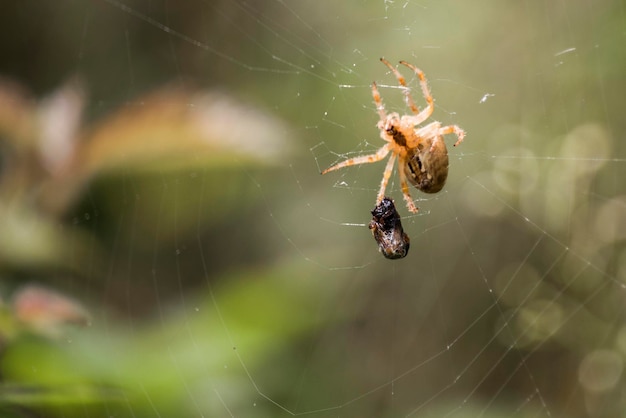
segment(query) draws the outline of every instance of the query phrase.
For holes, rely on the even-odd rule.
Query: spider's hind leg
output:
[[[457,137],[458,138],[454,145],[455,146],[459,145],[463,140],[465,135],[465,131],[463,129],[456,125],[449,125],[451,126],[447,126],[440,128],[439,133],[439,135],[442,135],[454,133]]]

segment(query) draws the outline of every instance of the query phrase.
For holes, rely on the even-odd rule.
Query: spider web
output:
[[[621,416],[626,405],[624,395],[626,240],[626,150],[622,139],[626,17],[622,1],[501,4],[495,0],[482,5],[424,1],[288,2],[284,1],[150,2],[102,0],[88,3],[63,1],[54,12],[40,4],[13,8],[22,19],[44,22],[44,33],[57,33],[49,42],[63,46],[62,59],[27,58],[50,70],[55,82],[34,77],[18,65],[1,67],[43,93],[76,72],[85,78],[90,89],[86,111],[94,120],[116,109],[142,107],[142,95],[166,84],[184,88],[225,92],[282,119],[292,149],[267,167],[230,154],[214,166],[136,174],[124,171],[90,184],[71,221],[72,227],[98,236],[108,255],[104,266],[89,258],[90,280],[69,287],[95,301],[93,324],[75,351],[82,357],[98,357],[109,373],[88,372],[98,381],[123,388],[102,407],[112,416],[378,416],[500,417]],[[319,171],[347,158],[374,152],[381,146],[370,85],[376,80],[387,112],[409,113],[396,79],[379,60],[382,55],[392,62],[406,60],[424,70],[436,105],[431,121],[460,125],[468,134],[457,148],[453,135],[447,138],[450,161],[448,182],[442,192],[429,196],[410,189],[419,211],[411,215],[405,208],[395,169],[385,194],[394,199],[412,246],[407,257],[393,262],[382,258],[368,228],[385,162],[355,166],[321,176]],[[426,106],[415,76],[400,66],[418,106]],[[66,415],[90,416],[92,405]],[[251,129],[244,137],[254,144],[257,131]],[[62,285],[66,280],[53,278],[47,284]],[[187,106],[199,106],[199,99],[190,99]],[[246,116],[235,121],[246,129]]]

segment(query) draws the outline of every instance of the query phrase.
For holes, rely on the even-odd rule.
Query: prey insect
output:
[[[384,159],[387,155],[391,154],[385,168],[376,201],[377,205],[381,204],[396,159],[398,159],[400,183],[404,199],[409,211],[414,213],[418,211],[410,195],[408,183],[425,193],[435,193],[441,190],[445,184],[448,174],[448,154],[443,135],[454,133],[457,137],[456,146],[464,140],[465,131],[456,125],[442,126],[440,122],[435,121],[423,126],[418,126],[429,118],[434,110],[434,100],[430,92],[424,73],[415,66],[404,61],[399,62],[413,71],[418,78],[427,106],[421,112],[414,100],[404,78],[399,71],[382,57],[381,62],[387,66],[395,76],[403,91],[406,104],[411,109],[411,114],[400,116],[397,112],[387,113],[375,82],[371,85],[373,98],[379,115],[377,126],[385,143],[376,153],[348,159],[324,170],[323,174],[345,167],[376,162]]]
[[[401,223],[401,219],[392,200],[385,196],[378,205],[371,211],[373,218],[369,224],[369,228],[378,244],[379,250],[385,258],[392,259],[404,258],[408,253],[410,245],[410,240],[408,236],[404,231]]]

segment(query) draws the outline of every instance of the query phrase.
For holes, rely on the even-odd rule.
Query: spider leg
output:
[[[412,112],[417,115],[419,113],[419,109],[415,103],[410,93],[410,90],[407,85],[405,79],[397,69],[391,65],[391,63],[384,58],[380,58],[380,61],[388,67],[393,73],[397,79],[399,83],[403,88],[403,93],[405,97],[405,101],[407,105],[411,108]]]
[[[419,79],[422,90],[423,95],[427,103],[427,107],[414,117],[414,124],[416,125],[421,123],[430,117],[434,110],[434,100],[430,92],[424,73],[418,68],[411,64],[404,61],[400,61],[400,64],[404,65],[414,71]]]
[[[321,172],[322,176],[323,175],[329,172],[337,170],[344,167],[363,164],[376,162],[382,160],[389,153],[390,149],[389,143],[385,145],[379,149],[376,153],[357,157],[346,160],[328,168]]]
[[[400,183],[404,199],[407,205],[408,210],[413,213],[417,213],[418,209],[415,205],[410,195],[409,186],[407,182],[406,172],[402,169],[406,163],[401,156],[399,160],[399,165],[400,169],[398,170],[400,179]]]
[[[456,125],[451,125],[444,127],[440,128],[438,134],[441,135],[449,134],[453,133],[457,135],[457,140],[454,145],[455,147],[463,141],[465,135],[465,131]]]
[[[378,195],[377,196],[376,203],[377,205],[381,203],[384,197],[386,187],[393,170],[394,163],[396,158],[396,154],[393,154],[389,159],[385,168]]]
[[[371,86],[373,98],[376,105],[376,107],[380,117],[380,120],[384,122],[385,121],[387,117],[383,103],[379,92],[377,86],[375,82],[372,82],[372,86]]]

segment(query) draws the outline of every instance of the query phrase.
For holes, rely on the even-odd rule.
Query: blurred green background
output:
[[[112,0],[39,2],[26,0],[3,2],[0,43],[0,415],[12,417],[190,416],[319,417],[451,416],[456,417],[626,417],[624,298],[626,294],[626,148],[623,138],[626,83],[626,8],[623,1],[520,2],[404,1],[142,1]],[[415,63],[426,73],[437,106],[432,119],[465,128],[467,140],[455,149],[449,137],[450,173],[445,190],[429,197],[412,188],[420,213],[408,214],[394,173],[387,192],[396,202],[412,244],[408,257],[394,262],[382,258],[367,226],[385,163],[363,165],[320,176],[319,171],[347,157],[374,152],[381,144],[370,86],[376,80],[388,111],[407,112],[395,80],[378,58]],[[416,79],[401,67],[420,107],[424,105]]]

